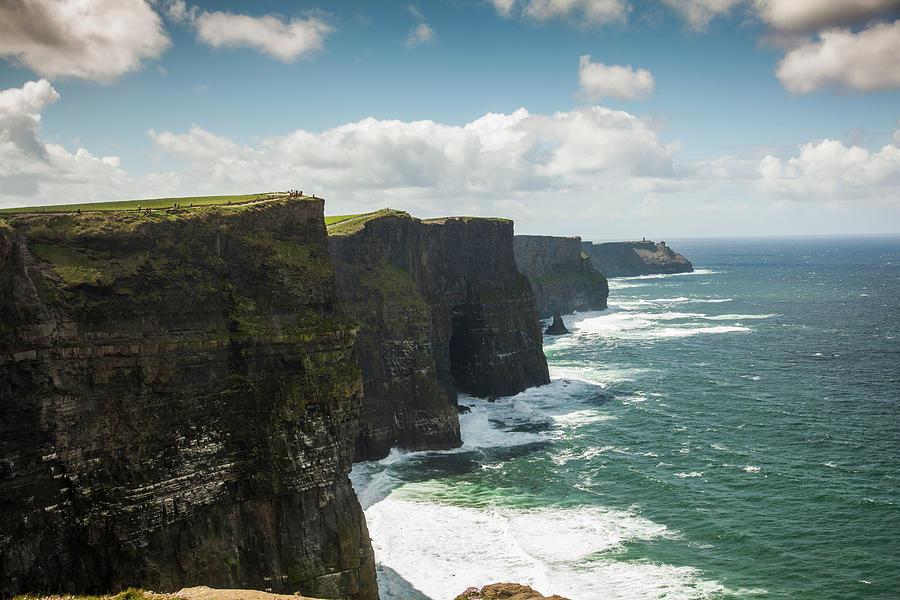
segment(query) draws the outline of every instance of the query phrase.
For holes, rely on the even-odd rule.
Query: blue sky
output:
[[[423,217],[463,213],[514,218],[518,233],[577,234],[589,239],[900,232],[900,2],[894,0],[459,0],[443,2],[202,2],[123,0],[83,0],[30,0],[0,9],[0,164],[0,207],[181,195],[255,192],[293,187],[323,195],[329,215],[393,206]]]

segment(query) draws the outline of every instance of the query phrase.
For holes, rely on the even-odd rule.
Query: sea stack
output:
[[[570,333],[565,326],[561,316],[558,312],[553,316],[553,321],[550,326],[549,325],[545,331],[545,335],[562,335]]]

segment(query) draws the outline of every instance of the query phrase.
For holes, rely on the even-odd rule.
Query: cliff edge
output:
[[[517,268],[528,277],[535,295],[539,318],[549,318],[557,314],[570,314],[576,311],[602,310],[606,308],[609,291],[606,277],[595,268],[590,259],[583,254],[581,238],[525,235],[515,235],[514,240],[514,251]]]
[[[35,590],[97,592],[134,586],[173,590],[200,582],[219,587],[256,588],[314,596],[377,600],[374,563],[364,517],[348,479],[363,389],[354,351],[355,325],[337,312],[333,268],[326,243],[322,201],[305,199],[168,211],[5,216],[0,221],[0,485],[0,596]]]
[[[334,259],[340,309],[361,323],[356,345],[364,381],[365,396],[360,417],[360,435],[357,441],[356,460],[383,459],[395,445],[408,450],[453,448],[460,444],[457,391],[483,397],[514,395],[528,387],[549,383],[548,367],[542,349],[542,333],[528,279],[517,271],[513,254],[513,222],[503,219],[455,218],[420,220],[398,211],[381,211],[329,226],[329,248]]]
[[[647,240],[638,242],[614,242],[604,243],[582,242],[582,249],[586,256],[591,259],[595,267],[607,277],[627,277],[654,274],[669,274],[693,271],[693,266],[684,256],[668,247],[664,242],[657,243]]]

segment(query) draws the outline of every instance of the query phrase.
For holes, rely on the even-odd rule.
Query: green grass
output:
[[[330,226],[344,221],[357,218],[369,213],[360,213],[358,214],[346,215],[326,216],[324,217],[326,226]]]
[[[196,206],[251,202],[259,198],[265,198],[269,193],[254,194],[171,198],[162,198],[74,204],[66,204],[0,209],[0,213],[19,213],[81,211],[116,211],[152,208],[156,209],[170,207],[175,203],[188,207],[192,204]]]
[[[326,217],[326,222],[328,235],[351,235],[361,230],[367,222],[380,218],[391,215],[410,218],[409,214],[403,211],[388,209],[383,209],[369,213],[365,213],[358,215],[350,215],[342,217],[329,217],[334,220],[329,225]]]
[[[185,597],[170,593],[158,593],[131,588],[117,594],[100,595],[66,594],[30,594],[15,596],[13,600],[186,600]]]

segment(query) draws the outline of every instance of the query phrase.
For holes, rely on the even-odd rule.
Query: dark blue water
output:
[[[900,472],[900,238],[682,241],[671,245],[693,260],[697,273],[612,280],[609,311],[573,315],[565,319],[573,335],[544,340],[554,383],[495,403],[463,399],[475,409],[462,419],[464,448],[452,453],[394,454],[383,462],[358,465],[353,478],[365,506],[380,568],[383,598],[451,598],[469,586],[511,579],[578,600],[614,598],[899,598]]]

